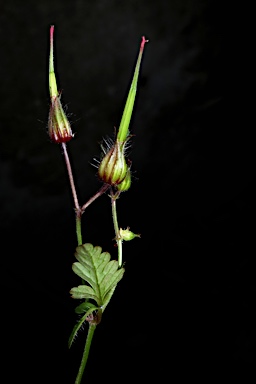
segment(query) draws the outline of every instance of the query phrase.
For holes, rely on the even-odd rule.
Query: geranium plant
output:
[[[101,147],[102,155],[98,165],[98,178],[101,183],[99,190],[88,201],[81,205],[78,200],[71,164],[68,152],[67,145],[74,137],[71,126],[61,102],[61,95],[58,89],[55,75],[53,46],[54,36],[54,28],[53,24],[50,28],[49,84],[50,106],[48,125],[48,131],[51,141],[60,145],[65,161],[74,203],[77,241],[77,246],[75,250],[75,260],[72,266],[73,272],[80,278],[78,286],[74,287],[70,290],[71,297],[79,302],[75,310],[78,316],[78,320],[73,329],[67,343],[70,348],[79,330],[84,324],[88,322],[88,331],[80,366],[75,380],[76,384],[81,383],[95,329],[102,320],[103,314],[115,290],[125,271],[123,264],[123,241],[129,241],[141,235],[133,233],[129,228],[124,229],[119,227],[117,213],[117,202],[123,192],[129,190],[132,181],[131,168],[131,161],[127,158],[126,147],[131,138],[129,127],[135,100],[139,73],[144,47],[147,41],[143,35],[132,81],[123,113],[120,125],[113,142],[104,141],[105,145]],[[117,249],[117,258],[113,259],[108,252],[104,252],[100,246],[95,246],[88,242],[84,243],[82,238],[81,223],[81,218],[88,206],[105,193],[109,194],[112,210],[113,224]]]

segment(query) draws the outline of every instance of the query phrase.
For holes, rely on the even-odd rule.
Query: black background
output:
[[[103,137],[113,136],[114,128],[119,124],[134,68],[142,35],[149,39],[144,52],[131,130],[134,135],[130,156],[133,163],[133,181],[131,189],[118,200],[119,224],[141,234],[141,238],[124,244],[125,273],[95,333],[84,382],[108,380],[117,383],[121,380],[146,382],[150,380],[178,382],[192,378],[206,382],[221,372],[229,378],[240,370],[247,372],[254,366],[256,333],[255,320],[255,199],[254,144],[251,124],[247,123],[249,104],[243,85],[250,78],[242,60],[246,57],[246,48],[234,14],[228,14],[220,1],[84,1],[24,1],[11,0],[1,5],[0,19],[1,37],[0,138],[1,278],[2,363],[4,382],[49,383],[73,383],[79,364],[86,333],[82,331],[70,351],[67,347],[68,337],[77,319],[73,309],[78,303],[69,297],[69,289],[80,282],[71,270],[76,244],[74,210],[61,148],[51,143],[47,135],[49,26],[55,24],[55,66],[62,95],[76,136],[68,145],[81,204],[96,192],[101,185],[91,164],[100,154],[100,143]],[[88,208],[83,218],[83,240],[102,247],[116,258],[109,196],[105,195]]]

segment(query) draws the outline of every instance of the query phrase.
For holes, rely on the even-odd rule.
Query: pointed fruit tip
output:
[[[145,36],[142,36],[142,38],[140,50],[143,50],[144,48],[145,43],[149,42],[150,41],[146,39]]]

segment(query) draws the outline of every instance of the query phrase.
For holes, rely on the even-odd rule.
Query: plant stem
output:
[[[68,174],[72,193],[75,207],[76,217],[76,230],[78,245],[82,245],[81,225],[81,217],[82,213],[81,208],[79,204],[75,186],[72,170],[71,164],[69,159],[69,155],[68,155],[66,143],[62,143],[62,147],[66,164]]]
[[[85,346],[81,362],[76,379],[75,384],[80,384],[83,374],[88,358],[91,344],[95,329],[96,329],[96,324],[93,323],[89,323],[89,327],[86,340]]]
[[[81,227],[81,217],[80,215],[76,215],[76,231],[78,246],[83,244],[82,240]]]
[[[82,206],[81,210],[82,214],[86,208],[94,201],[109,189],[111,187],[108,184],[104,184],[97,193],[93,196]]]
[[[99,191],[84,204],[81,209],[79,204],[76,190],[73,176],[72,169],[67,150],[66,144],[62,142],[62,146],[65,160],[68,174],[72,193],[75,207],[76,217],[76,231],[78,246],[83,244],[82,238],[81,227],[81,221],[82,215],[85,209],[94,201],[109,189],[109,185],[105,184],[101,187]],[[80,365],[76,379],[75,384],[80,384],[83,374],[88,358],[91,344],[92,340],[96,327],[98,323],[94,322],[89,322],[89,326],[85,345]],[[100,310],[100,318],[96,321],[100,321],[102,313]],[[84,284],[83,278],[81,283]]]
[[[111,199],[112,211],[112,215],[115,233],[117,246],[118,248],[118,261],[119,269],[122,265],[122,240],[120,236],[118,223],[117,216],[116,201],[119,195],[120,194],[114,194],[112,190],[111,193]]]
[[[66,143],[62,143],[62,146],[65,160],[69,178],[70,184],[74,202],[76,212],[77,216],[81,216],[81,209],[79,205],[76,190],[73,175],[71,166],[67,150]]]
[[[109,189],[109,185],[105,184],[101,187],[99,191],[86,202],[81,208],[79,204],[73,175],[72,170],[71,164],[69,159],[69,155],[68,155],[66,143],[62,143],[62,147],[66,165],[70,183],[72,193],[75,207],[76,217],[76,230],[78,245],[82,245],[81,224],[81,217],[86,208],[94,201]]]

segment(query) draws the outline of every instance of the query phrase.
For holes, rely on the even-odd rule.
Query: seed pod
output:
[[[98,173],[99,178],[106,183],[112,186],[118,185],[125,179],[128,169],[124,154],[124,143],[116,141],[110,149],[103,158],[99,166]]]

